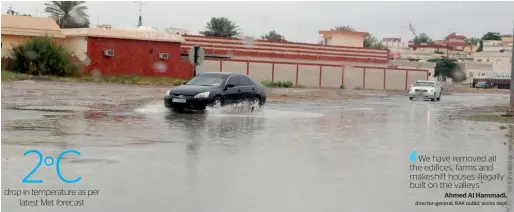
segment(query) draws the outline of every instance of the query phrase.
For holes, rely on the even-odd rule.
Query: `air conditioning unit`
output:
[[[105,56],[109,56],[110,57],[114,56],[114,50],[105,50],[104,53]]]
[[[167,60],[168,58],[168,53],[160,53],[159,56],[160,60],[161,59]]]

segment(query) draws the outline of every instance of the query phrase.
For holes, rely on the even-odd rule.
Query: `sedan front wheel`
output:
[[[215,108],[221,108],[223,105],[223,99],[220,97],[215,97],[213,101],[212,106]]]
[[[251,109],[250,107],[251,112],[255,111],[260,109],[261,103],[261,101],[259,97],[254,97],[251,103]]]

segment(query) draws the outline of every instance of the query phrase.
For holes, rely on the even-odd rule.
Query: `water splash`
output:
[[[238,39],[240,39],[246,47],[250,47],[251,48],[255,46],[255,38],[254,38],[250,36],[242,36]]]
[[[102,77],[102,73],[101,72],[98,68],[94,68],[96,69],[93,69],[91,73],[93,78],[96,79],[98,79]]]
[[[157,62],[156,61],[153,65],[153,69],[157,72],[158,72],[162,73],[167,71],[167,67],[166,63],[165,63],[161,61]]]

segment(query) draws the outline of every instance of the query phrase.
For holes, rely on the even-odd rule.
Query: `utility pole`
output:
[[[509,116],[513,116],[514,114],[514,76],[514,46],[513,44],[511,51],[512,51],[511,60],[511,74],[510,87],[510,101],[509,108],[507,112],[508,117]],[[514,23],[513,25],[513,33],[514,31]]]

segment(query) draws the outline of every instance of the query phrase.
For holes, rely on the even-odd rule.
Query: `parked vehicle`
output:
[[[479,82],[475,84],[475,88],[479,89],[480,88],[486,89],[490,88],[494,88],[496,87],[492,84],[488,82]]]
[[[247,76],[239,73],[217,72],[207,72],[196,76],[183,85],[170,89],[166,94],[164,98],[165,107],[178,111],[189,110],[204,110],[207,106],[211,106],[217,108],[221,107],[225,105],[234,104],[246,101],[250,103],[251,111],[257,110],[266,103],[266,94],[264,86]]]
[[[410,90],[409,88],[408,95],[410,100],[422,98],[425,99],[429,99],[433,101],[438,100],[436,101],[440,101],[442,93],[442,90],[441,83],[437,81],[431,81],[417,80],[414,85],[411,85]]]

